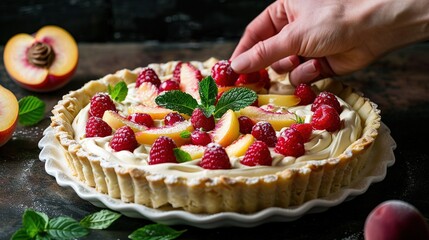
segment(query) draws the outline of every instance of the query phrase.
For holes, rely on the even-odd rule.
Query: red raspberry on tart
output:
[[[269,122],[261,121],[255,124],[252,128],[251,134],[258,140],[260,140],[264,142],[270,147],[274,147],[277,141],[277,138],[276,133],[273,127]]]
[[[117,129],[110,142],[110,147],[116,152],[125,150],[128,151],[133,152],[136,147],[137,149],[138,145],[138,144],[135,137],[134,131],[128,126],[124,126],[118,129]]]
[[[255,124],[249,117],[245,116],[241,116],[239,117],[238,117],[240,132],[241,133],[243,134],[247,134],[252,132],[252,129]]]
[[[197,129],[191,133],[191,140],[192,144],[196,145],[205,146],[211,142],[212,140],[210,134],[206,132],[201,130],[202,129]]]
[[[136,87],[138,87],[144,82],[149,82],[156,86],[157,88],[160,86],[161,82],[156,72],[152,68],[148,67],[147,67],[143,69],[138,76],[136,82]]]
[[[311,85],[302,83],[296,87],[294,91],[294,95],[298,96],[300,99],[299,105],[307,105],[313,103],[316,97],[316,95],[312,88],[311,89]]]
[[[176,157],[174,153],[174,149],[177,147],[173,140],[170,138],[165,136],[161,136],[157,138],[153,144],[149,154],[148,164],[151,165],[163,163],[176,163],[177,161]]]
[[[102,118],[105,111],[108,110],[116,111],[116,107],[113,101],[108,94],[104,93],[98,93],[92,97],[90,101],[90,108],[89,112],[91,116],[96,116],[94,117]]]
[[[199,166],[205,169],[212,169],[210,170],[219,169],[229,169],[232,167],[230,161],[229,157],[226,152],[224,148],[220,145],[216,143],[212,143],[208,144],[204,152],[204,154],[199,164]]]
[[[240,163],[244,165],[250,166],[263,165],[270,166],[272,163],[272,158],[268,146],[265,142],[257,140],[249,147]]]
[[[334,108],[329,105],[320,105],[316,110],[313,115],[311,123],[314,129],[322,130],[326,130],[330,132],[338,131],[341,127],[341,122],[340,117],[338,113]]]
[[[230,65],[230,61],[228,60],[223,60],[219,61],[215,64],[214,65],[211,70],[211,75],[215,81],[218,86],[233,86],[237,79],[239,75],[233,71],[233,70]]]
[[[338,100],[334,94],[330,92],[324,91],[320,93],[319,94],[314,101],[311,107],[311,111],[313,111],[313,112],[322,105],[328,105],[332,107],[339,113],[343,112],[342,111],[342,109]]]
[[[169,126],[176,124],[174,123],[185,121],[185,118],[183,116],[176,112],[170,112],[172,113],[168,113],[164,118],[164,125]]]
[[[288,128],[279,135],[278,141],[275,147],[275,152],[279,153],[285,156],[299,157],[303,155],[304,155],[305,151],[304,145],[304,141],[300,133],[294,129],[292,128]]]
[[[145,113],[133,113],[127,117],[127,120],[129,120],[140,125],[143,125],[149,128],[153,126],[154,124],[154,122],[152,118],[149,114]]]
[[[159,91],[160,93],[166,91],[178,90],[180,89],[180,85],[179,85],[178,81],[171,80],[167,80],[163,82],[159,85]]]
[[[199,129],[201,128],[205,131],[209,131],[214,129],[215,127],[215,120],[213,115],[209,117],[206,117],[203,112],[200,108],[196,108],[193,112],[191,117],[191,121],[192,125],[195,129]]]
[[[104,137],[108,136],[112,134],[112,128],[105,122],[100,118],[92,116],[90,116],[86,124],[86,137]]]
[[[313,127],[311,123],[295,123],[290,126],[290,128],[297,130],[301,135],[305,143],[306,142],[310,139],[312,133]]]

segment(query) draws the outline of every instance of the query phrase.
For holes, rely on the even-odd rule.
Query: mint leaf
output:
[[[125,100],[126,97],[128,93],[128,88],[125,82],[123,81],[119,82],[112,88],[109,84],[108,87],[108,92],[112,99],[117,102],[121,102],[121,101]]]
[[[189,94],[181,91],[179,90],[174,90],[172,91],[168,91],[156,97],[155,101],[159,106],[179,112],[191,116],[193,111],[198,105],[197,101]]]
[[[167,226],[160,224],[151,224],[138,229],[132,233],[128,237],[133,240],[170,240],[175,239],[187,230],[177,231]]]
[[[211,76],[209,76],[205,78],[199,83],[199,93],[201,101],[201,105],[205,108],[207,108],[214,105],[217,97],[218,91],[217,85],[216,84],[214,80]]]
[[[239,88],[233,88],[223,93],[216,106],[215,113],[214,111],[214,116],[218,118],[222,116],[228,109],[232,109],[233,111],[237,111],[243,108],[252,104],[257,98],[257,94],[252,90],[246,88],[242,88],[238,87]]]
[[[34,238],[35,237],[30,237],[27,232],[26,228],[23,227],[18,230],[12,235],[11,240],[26,240]]]
[[[174,154],[178,162],[181,163],[189,161],[193,160],[192,159],[189,153],[179,148],[175,148],[173,149],[174,153]]]
[[[47,230],[48,234],[54,238],[61,239],[73,239],[85,236],[89,233],[89,230],[80,225],[77,221],[69,217],[58,217],[49,221],[48,229]]]
[[[191,132],[187,130],[185,130],[181,132],[180,135],[181,138],[186,138],[184,139],[189,138],[190,138],[191,134]]]
[[[86,228],[93,229],[105,229],[107,228],[115,221],[120,217],[121,217],[121,214],[105,209],[98,212],[89,215],[85,217],[80,221],[80,225]]]
[[[19,100],[19,111],[18,115],[19,117],[18,121],[21,125],[26,126],[34,125],[41,121],[43,119],[46,105],[43,101],[38,98],[34,96],[28,96]]]
[[[46,214],[32,210],[33,209],[28,209],[24,212],[23,217],[23,228],[25,228],[28,236],[31,238],[35,237],[38,233],[45,231],[48,225],[49,218]]]
[[[203,112],[204,115],[208,118],[214,114],[216,107],[213,105],[209,105],[211,106],[205,107],[199,106]]]

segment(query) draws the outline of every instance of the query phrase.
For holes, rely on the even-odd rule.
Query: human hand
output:
[[[296,85],[301,82],[310,82],[318,79],[335,75],[343,75],[363,68],[384,54],[394,49],[413,42],[429,38],[429,0],[410,0],[404,1],[382,0],[346,1],[336,0],[310,0],[306,1],[278,0],[267,8],[247,26],[244,33],[231,58],[231,66],[237,72],[251,72],[271,65],[274,70],[280,73],[289,72],[292,84]]]

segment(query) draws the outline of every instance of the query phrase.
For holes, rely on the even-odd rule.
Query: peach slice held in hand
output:
[[[283,127],[288,127],[294,123],[295,123],[296,116],[292,113],[286,112],[288,113],[280,113],[267,111],[261,108],[252,106],[248,106],[240,110],[240,114],[248,117],[254,121],[254,122],[265,121],[270,123],[276,131],[280,131]]]
[[[77,68],[78,58],[78,47],[73,37],[65,30],[56,26],[45,26],[38,31],[33,35],[22,33],[15,35],[6,43],[4,51],[4,61],[5,67],[9,75],[21,86],[29,90],[41,92],[46,92],[55,90],[65,85],[71,78]]]
[[[190,143],[190,138],[182,138],[181,133],[185,131],[191,132],[194,130],[190,121],[183,121],[170,126],[165,126],[153,128],[150,128],[144,131],[136,132],[136,138],[138,143],[141,144],[152,145],[158,137],[163,136],[169,137],[175,142],[177,146],[179,146]]]
[[[17,100],[15,96],[12,92],[5,88],[0,85],[0,147],[6,143],[12,136],[16,128],[18,120],[19,105]]]

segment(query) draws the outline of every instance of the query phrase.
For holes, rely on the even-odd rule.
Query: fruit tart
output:
[[[209,213],[228,212],[251,213],[267,208],[297,206],[309,200],[324,197],[360,179],[361,173],[371,162],[371,150],[380,126],[380,114],[375,104],[340,82],[329,79],[321,80],[311,85],[302,84],[296,87],[291,86],[286,75],[278,75],[270,68],[246,74],[237,74],[231,69],[229,61],[212,58],[203,62],[193,61],[187,62],[177,61],[155,64],[133,70],[124,69],[87,83],[83,87],[64,96],[53,109],[52,124],[56,137],[63,148],[71,172],[78,180],[113,198],[162,210],[179,209],[193,213]]]

